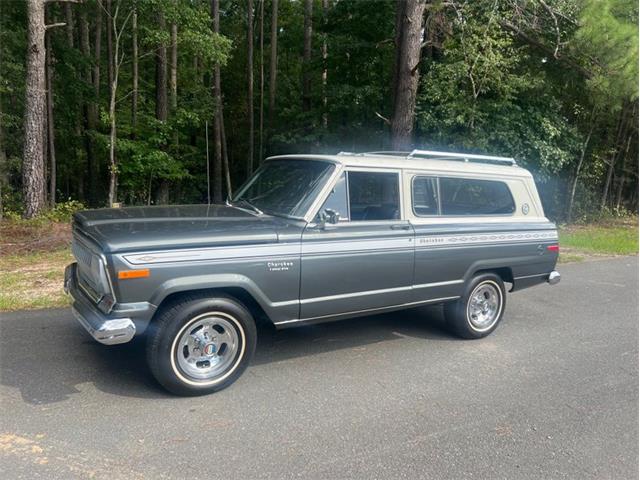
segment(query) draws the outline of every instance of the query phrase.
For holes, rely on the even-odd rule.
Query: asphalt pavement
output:
[[[500,327],[488,338],[474,342],[453,338],[443,327],[441,308],[432,307],[277,332],[261,327],[255,361],[235,385],[215,395],[193,398],[172,397],[157,386],[146,368],[141,344],[106,347],[92,341],[66,309],[3,314],[0,320],[0,477],[7,479],[102,479],[264,479],[314,478],[322,479],[517,478],[638,479],[638,257],[624,257],[559,266],[564,278],[558,286],[544,285],[509,295],[506,315]]]

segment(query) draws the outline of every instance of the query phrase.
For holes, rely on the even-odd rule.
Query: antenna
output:
[[[205,121],[205,127],[206,149],[206,157],[207,163],[206,167],[207,175],[207,197],[208,205],[212,204],[211,203],[210,184],[210,170],[209,147],[208,125],[208,121]]]

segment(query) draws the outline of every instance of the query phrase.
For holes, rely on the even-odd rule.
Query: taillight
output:
[[[547,248],[548,251],[555,252],[559,252],[559,245],[548,245]]]

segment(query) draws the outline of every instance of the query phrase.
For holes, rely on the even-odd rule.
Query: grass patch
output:
[[[637,225],[604,226],[598,225],[589,225],[587,226],[572,226],[561,228],[559,233],[560,239],[561,251],[566,248],[570,254],[623,255],[630,255],[638,253],[638,230]]]
[[[49,252],[41,252],[25,254],[14,254],[0,257],[0,311],[9,311],[31,309],[61,307],[69,305],[69,300],[63,291],[64,271],[65,267],[74,260],[68,248],[59,248]]]
[[[562,264],[569,263],[576,263],[584,261],[587,257],[584,255],[577,254],[568,252],[561,252],[560,257],[559,255],[558,263]]]

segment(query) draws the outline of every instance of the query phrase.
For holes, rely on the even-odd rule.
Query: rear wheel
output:
[[[476,276],[467,284],[464,295],[455,302],[445,305],[445,315],[448,323],[454,332],[462,338],[473,339],[485,337],[495,329],[501,320],[506,306],[506,294],[504,284],[500,277],[491,273],[487,273]]]
[[[247,367],[254,353],[257,335],[254,321],[248,310],[233,298],[222,296],[211,298],[192,296],[184,298],[165,309],[151,325],[147,342],[147,361],[154,376],[167,390],[180,395],[201,395],[221,390],[235,381]]]

